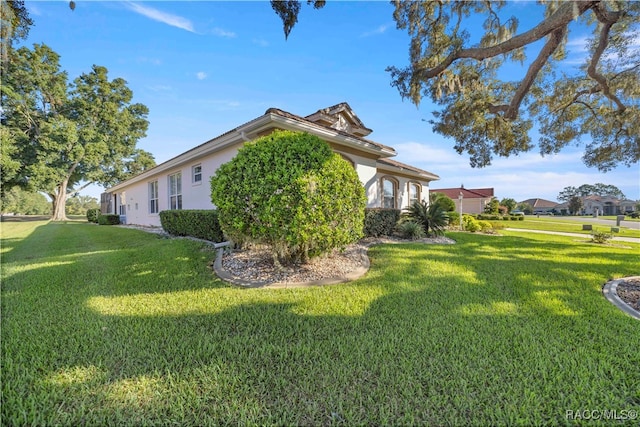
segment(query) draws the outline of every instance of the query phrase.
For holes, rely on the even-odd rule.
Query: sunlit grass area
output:
[[[550,217],[540,216],[540,218],[533,216],[527,216],[524,221],[500,221],[499,223],[508,228],[513,228],[562,232],[576,233],[588,235],[594,231],[601,232],[611,233],[611,228],[616,226],[614,222],[610,225],[593,224],[578,217]],[[623,237],[629,237],[640,238],[640,230],[623,227],[617,227],[620,231],[613,233],[614,236]],[[592,225],[592,231],[582,229],[582,224],[588,224]]]
[[[205,245],[188,240],[166,239],[140,231],[81,223],[41,223],[2,225],[2,420],[5,425],[196,425],[245,424],[310,425],[333,424],[507,425],[566,424],[569,409],[630,411],[640,407],[640,324],[604,299],[600,288],[609,278],[637,275],[640,245],[605,246],[576,242],[572,238],[504,232],[504,236],[451,233],[457,245],[383,245],[370,249],[371,269],[365,277],[349,284],[301,289],[236,289],[217,280],[208,266],[214,255]],[[620,424],[637,425],[637,420],[626,419]]]

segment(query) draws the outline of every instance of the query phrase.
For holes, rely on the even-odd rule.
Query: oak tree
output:
[[[563,201],[568,201],[574,197],[585,197],[593,195],[603,197],[611,197],[619,199],[625,199],[626,197],[622,191],[617,186],[600,183],[593,184],[595,185],[584,184],[578,187],[569,186],[564,188],[558,195],[558,200]]]
[[[409,65],[405,67],[388,66],[392,82],[402,96],[418,106],[425,97],[439,107],[430,121],[434,131],[455,140],[455,151],[468,154],[472,167],[489,166],[495,155],[506,157],[531,150],[537,144],[542,155],[556,153],[571,144],[584,144],[583,162],[605,172],[621,165],[630,166],[640,161],[640,56],[637,45],[637,36],[640,24],[640,2],[622,0],[602,1],[547,1],[538,5],[544,12],[538,23],[522,31],[517,16],[509,16],[505,1],[396,1],[393,15],[399,29],[406,30],[410,36]],[[582,37],[578,30],[590,32],[585,61],[578,70],[566,66],[568,42]],[[294,1],[271,1],[290,13],[279,11],[287,36],[295,22],[301,3]],[[513,63],[520,64],[525,70],[517,77],[509,66]],[[541,136],[536,142],[531,138],[534,124]]]
[[[154,165],[151,154],[136,149],[136,142],[146,134],[148,110],[146,106],[131,102],[133,94],[122,78],[109,80],[107,68],[94,65],[90,72],[83,74],[69,84],[66,72],[60,69],[58,54],[45,45],[35,44],[32,50],[25,47],[9,52],[8,71],[2,89],[2,116],[3,138],[11,142],[13,152],[11,158],[20,162],[20,167],[11,179],[3,180],[3,185],[14,185],[48,194],[52,201],[53,220],[64,220],[67,195],[93,183],[112,185],[128,177],[128,171],[137,172]]]

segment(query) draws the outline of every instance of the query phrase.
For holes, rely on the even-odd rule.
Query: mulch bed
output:
[[[624,281],[619,283],[617,287],[617,293],[620,298],[626,303],[636,310],[640,312],[640,277],[632,278],[624,279]]]

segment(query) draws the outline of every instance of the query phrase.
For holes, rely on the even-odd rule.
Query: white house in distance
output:
[[[306,132],[318,136],[329,144],[333,151],[340,154],[352,164],[365,188],[369,207],[405,208],[414,200],[428,200],[430,182],[439,179],[438,175],[391,159],[397,154],[393,148],[364,138],[373,131],[366,127],[346,103],[341,103],[304,117],[289,113],[276,108],[270,108],[262,115],[136,176],[112,187],[101,195],[101,212],[119,214],[126,223],[151,226],[160,226],[159,212],[168,209],[215,209],[210,199],[209,178],[214,175],[219,166],[233,158],[244,143],[272,132],[277,129]]]

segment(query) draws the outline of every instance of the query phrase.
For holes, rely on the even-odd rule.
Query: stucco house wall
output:
[[[440,178],[435,174],[388,159],[396,154],[393,148],[363,138],[372,131],[365,127],[345,102],[319,111],[310,116],[302,117],[276,109],[269,109],[265,114],[199,146],[194,148],[107,190],[102,199],[110,201],[103,205],[103,213],[118,213],[129,224],[160,226],[159,212],[171,208],[170,176],[180,173],[181,183],[181,194],[173,196],[174,204],[181,197],[181,209],[212,209],[216,207],[211,203],[209,181],[219,167],[233,158],[245,142],[270,133],[277,129],[309,132],[328,142],[333,151],[341,155],[353,165],[366,191],[369,207],[382,207],[384,180],[393,180],[395,187],[394,207],[401,209],[409,205],[410,184],[419,189],[419,198],[428,200],[430,182]],[[198,165],[200,176],[199,181],[193,181],[194,169]],[[157,181],[157,192],[154,199],[151,185]]]

